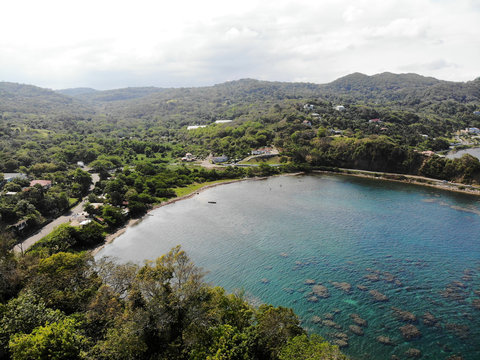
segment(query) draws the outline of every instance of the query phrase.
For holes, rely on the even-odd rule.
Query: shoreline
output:
[[[445,191],[460,193],[464,194],[480,196],[480,189],[476,188],[463,189],[459,189],[460,186],[464,187],[468,187],[469,185],[454,183],[449,182],[445,183],[441,180],[413,175],[408,175],[393,173],[384,173],[363,170],[340,168],[338,172],[334,171],[320,170],[313,170],[312,173],[317,174],[322,174],[342,175],[402,183],[429,187]],[[118,237],[127,231],[128,228],[135,226],[142,222],[153,211],[164,206],[170,205],[179,201],[185,200],[193,197],[199,193],[217,186],[251,180],[255,181],[268,179],[269,175],[264,177],[260,177],[236,179],[206,185],[185,195],[171,199],[156,205],[149,209],[145,215],[137,219],[131,219],[119,229],[115,232],[107,235],[104,242],[90,251],[92,256],[94,256],[107,245],[111,243]],[[305,175],[305,172],[290,173],[274,175],[269,177],[278,176],[294,176]],[[403,176],[406,179],[398,179]]]
[[[445,182],[442,180],[431,178],[415,175],[410,175],[395,173],[377,172],[365,170],[339,168],[339,171],[317,170],[311,171],[314,173],[337,174],[364,178],[402,183],[429,187],[445,191],[465,194],[469,195],[480,196],[480,188],[459,183]],[[463,186],[463,189],[459,188]]]
[[[178,197],[169,200],[161,203],[154,206],[146,212],[147,213],[140,218],[136,219],[131,219],[125,224],[115,232],[107,235],[104,242],[90,251],[91,255],[94,256],[107,245],[111,243],[118,237],[127,231],[128,228],[135,226],[142,222],[147,216],[151,216],[149,213],[155,210],[164,206],[170,205],[179,201],[185,200],[193,197],[201,192],[211,188],[223,185],[245,181],[254,181],[265,180],[270,177],[266,176],[264,177],[259,177],[236,179],[206,185],[200,188],[195,190],[188,194]],[[299,172],[295,173],[283,174],[273,176],[294,176],[303,175],[305,172]]]

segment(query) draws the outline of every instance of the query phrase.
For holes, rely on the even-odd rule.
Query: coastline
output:
[[[467,188],[468,185],[453,183],[446,183],[441,180],[413,175],[408,175],[393,173],[384,173],[363,170],[340,168],[339,171],[313,170],[312,173],[320,174],[322,173],[327,174],[351,176],[379,180],[396,182],[430,187],[446,191],[454,192],[472,195],[480,196],[480,188]],[[205,185],[200,188],[195,190],[188,194],[174,198],[156,205],[149,209],[145,215],[137,219],[131,219],[123,226],[115,232],[107,235],[104,243],[91,250],[92,257],[94,256],[107,245],[111,243],[118,237],[124,233],[128,228],[136,225],[143,221],[147,216],[151,216],[150,212],[161,207],[169,205],[179,201],[185,200],[193,197],[199,193],[211,188],[222,185],[251,180],[255,181],[268,179],[267,175],[266,177],[260,177],[236,179]],[[295,176],[304,175],[305,172],[292,173],[275,175],[272,176]],[[465,187],[461,190],[459,187]]]
[[[378,172],[365,170],[339,168],[339,171],[315,170],[311,172],[315,173],[336,174],[372,179],[410,184],[429,187],[451,192],[453,192],[471,195],[480,196],[480,187],[476,187],[459,183],[446,182],[442,180],[420,176],[395,173]]]
[[[124,233],[128,228],[136,225],[143,221],[149,214],[152,211],[161,207],[169,205],[179,201],[188,199],[193,197],[199,193],[211,188],[222,185],[251,180],[255,181],[267,179],[269,177],[255,177],[251,178],[234,179],[230,180],[206,185],[200,188],[195,190],[188,194],[178,197],[169,200],[156,205],[147,211],[147,213],[140,218],[136,219],[131,219],[125,224],[115,232],[107,235],[104,242],[90,251],[91,255],[94,256],[107,245],[111,243],[118,237]],[[275,175],[273,176],[294,176],[303,175],[305,172],[299,172],[295,173],[291,173],[287,174]]]

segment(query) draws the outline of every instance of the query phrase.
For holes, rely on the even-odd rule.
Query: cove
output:
[[[305,328],[341,345],[349,344],[342,350],[354,359],[407,359],[406,352],[413,348],[421,351],[423,359],[446,359],[457,354],[468,360],[480,359],[480,198],[414,185],[337,175],[275,176],[259,181],[245,181],[211,188],[189,199],[156,209],[99,252],[95,257],[112,256],[123,262],[131,261],[141,264],[147,259],[155,259],[179,243],[196,264],[208,271],[206,281],[230,290],[244,289],[253,302],[263,302],[292,307],[300,317]],[[414,326],[419,332],[411,332]]]

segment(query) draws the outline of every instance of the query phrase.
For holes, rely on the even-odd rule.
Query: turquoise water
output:
[[[196,263],[208,271],[207,281],[232,291],[239,288],[245,289],[252,301],[292,307],[301,318],[304,327],[332,341],[348,337],[348,346],[342,350],[355,359],[390,359],[393,354],[404,360],[407,349],[414,348],[422,351],[422,359],[443,359],[459,353],[465,359],[480,360],[480,311],[473,305],[480,301],[480,198],[412,185],[343,176],[320,175],[295,177],[285,176],[259,181],[248,181],[215,187],[186,200],[154,210],[139,225],[130,228],[96,256],[115,256],[121,261],[141,262],[160,256],[179,243]],[[418,319],[415,324],[422,336],[406,341],[399,328],[407,324],[392,307],[413,313]],[[326,287],[330,297],[312,299],[313,286],[304,283],[308,278]],[[348,327],[354,324],[350,314],[357,314],[369,324],[363,328],[364,335],[357,335]],[[375,290],[387,296],[387,302],[377,302],[368,291]],[[431,327],[423,320],[424,312],[430,312],[438,321]],[[385,346],[377,341],[378,336],[388,336],[394,344]],[[350,291],[343,291],[336,282],[345,282],[351,285]]]

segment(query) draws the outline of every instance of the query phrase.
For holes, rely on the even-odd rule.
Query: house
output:
[[[474,111],[473,114],[477,116],[480,116],[480,111]]]
[[[187,126],[187,130],[194,130],[200,128],[204,128],[208,126],[206,125],[194,125],[190,126]]]
[[[18,231],[21,231],[27,227],[27,221],[25,220],[21,220],[11,226],[14,228]]]
[[[85,165],[83,161],[78,161],[77,164],[77,166],[83,168]]]
[[[223,163],[229,160],[228,156],[222,155],[223,156],[213,157],[212,156],[212,161],[214,164],[219,163]]]
[[[308,127],[311,127],[312,125],[310,121],[306,120],[305,120],[301,123],[304,125]]]
[[[17,194],[17,192],[9,191],[4,194],[7,196],[13,196]]]
[[[343,105],[339,105],[335,107],[335,110],[340,111],[345,111],[345,107]]]
[[[304,110],[312,110],[314,109],[314,105],[310,104],[306,104],[303,106]]]
[[[32,180],[30,183],[30,187],[32,187],[38,184],[42,186],[42,188],[47,189],[51,187],[52,185],[52,181],[50,180]]]
[[[183,158],[180,160],[184,161],[188,161],[188,162],[196,160],[195,159],[195,157],[190,153],[186,153],[185,157],[181,157]]]
[[[320,114],[316,113],[312,113],[311,116],[320,118]]]
[[[371,119],[367,122],[372,123],[381,123],[382,121],[380,119],[376,118],[375,119]]]
[[[426,134],[421,134],[420,136],[424,138],[428,138],[429,136]]]
[[[229,123],[233,121],[234,120],[217,120],[216,119],[215,124],[220,124]]]
[[[480,134],[480,129],[479,129],[475,127],[472,127],[467,129],[468,133],[473,134]]]
[[[265,148],[261,148],[253,150],[251,152],[252,155],[267,155],[271,154],[272,150],[272,148],[264,147]]]
[[[27,179],[27,175],[22,173],[4,173],[4,181],[9,182],[16,178],[23,179]]]

